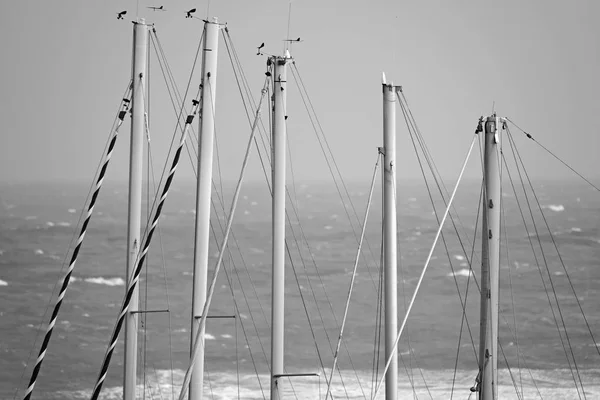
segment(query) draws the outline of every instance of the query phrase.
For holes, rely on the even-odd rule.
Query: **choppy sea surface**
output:
[[[535,226],[524,196],[505,185],[500,280],[500,399],[530,398],[565,399],[600,398],[600,342],[600,328],[600,194],[587,186],[572,182],[540,182],[535,187],[541,208],[529,192]],[[285,341],[287,373],[320,373],[319,377],[295,378],[285,384],[286,398],[324,399],[326,385],[323,370],[329,375],[350,282],[369,186],[367,182],[347,186],[359,220],[347,200],[339,197],[334,184],[299,184],[290,188],[291,197],[287,236],[291,256],[286,259]],[[23,397],[71,252],[73,237],[78,233],[88,187],[83,184],[0,184],[0,400]],[[468,182],[459,189],[453,214],[462,245],[450,220],[443,229],[445,242],[439,242],[400,342],[399,398],[469,398],[477,373],[481,235],[474,232],[479,198],[480,183]],[[210,315],[237,317],[209,319],[207,327],[205,385],[206,399],[268,399],[270,350],[271,218],[267,186],[251,182],[243,189],[224,266],[218,280]],[[107,183],[100,195],[33,396],[38,399],[82,399],[90,397],[125,290],[126,220],[127,194],[125,185]],[[141,317],[139,331],[138,394],[140,398],[169,399],[177,396],[189,360],[195,195],[192,184],[174,184],[140,281],[140,309],[154,311]],[[377,357],[379,263],[381,242],[381,195],[375,194],[344,335],[344,340],[332,386],[335,398],[371,398],[374,379],[382,372],[383,357]],[[398,182],[399,281],[398,292],[400,319],[413,293],[438,226],[427,192],[420,183]],[[225,222],[221,200],[228,211],[233,193],[226,187],[222,197],[214,195],[213,228],[216,238],[211,240],[210,277],[214,268]],[[121,399],[123,344],[119,342],[104,387],[102,399]],[[473,274],[468,268],[474,239]],[[466,322],[461,318],[466,297]],[[144,220],[149,210],[145,199]]]

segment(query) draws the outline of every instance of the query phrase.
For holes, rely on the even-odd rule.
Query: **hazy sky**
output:
[[[413,1],[297,0],[292,2],[290,36],[304,39],[292,52],[344,177],[349,180],[368,180],[381,141],[381,70],[403,89],[439,168],[450,178],[457,175],[479,116],[490,114],[494,100],[497,111],[532,133],[536,138],[586,175],[598,178],[600,141],[596,116],[600,116],[600,23],[600,2],[594,0]],[[136,16],[136,1],[63,1],[5,1],[0,18],[0,47],[3,51],[0,67],[1,124],[0,181],[92,180],[123,90],[130,78],[132,27],[130,20]],[[289,0],[212,0],[209,13],[227,23],[246,74],[257,98],[264,78],[265,57],[256,56],[256,46],[265,41],[267,52],[280,53],[287,29]],[[206,17],[208,1],[167,1],[139,1],[139,14],[155,24],[178,85],[184,89],[202,29],[202,21],[184,18],[184,10],[197,7],[199,17]],[[242,154],[249,131],[225,47],[221,39],[217,95],[217,125],[223,174],[229,179],[238,175]],[[295,84],[289,79],[288,124],[296,179],[320,179],[328,173]],[[151,106],[152,146],[157,169],[161,168],[176,121],[164,89],[163,79],[154,61],[151,67]],[[572,175],[533,144],[520,137],[518,141],[533,174],[543,177]],[[398,149],[400,177],[418,177],[420,173],[398,108]],[[125,123],[109,173],[110,179],[126,180],[129,124]],[[190,179],[194,174],[187,158],[178,178]],[[257,161],[253,161],[249,178],[261,178]],[[163,5],[169,11],[155,14],[145,7]],[[480,171],[475,159],[468,175],[474,178]],[[125,21],[116,20],[116,11],[129,10]],[[199,68],[193,80],[193,88],[199,83]]]

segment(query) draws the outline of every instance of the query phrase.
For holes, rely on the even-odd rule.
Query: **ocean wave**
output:
[[[91,277],[83,279],[71,276],[69,280],[70,283],[80,281],[97,284],[109,286],[124,286],[125,282],[122,278],[118,277],[113,278],[95,277]]]
[[[451,272],[446,275],[450,277],[455,276],[462,276],[467,277],[473,274],[471,270],[463,268],[453,273]]]
[[[545,399],[578,399],[578,392],[567,378],[571,375],[568,370],[527,370],[528,374],[523,373],[523,378],[517,394],[512,382],[511,373],[506,369],[499,369],[498,397],[509,400],[541,396]],[[475,379],[476,371],[466,370],[453,371],[447,370],[420,370],[412,384],[410,379],[402,376],[398,383],[398,398],[412,398],[416,396],[428,398],[449,398],[451,393],[469,395]],[[239,393],[240,398],[251,400],[263,398],[268,395],[270,376],[264,373],[258,375],[246,373],[238,375],[235,371],[227,372],[217,371],[210,374],[210,382],[205,381],[204,393],[212,399],[221,400],[237,398]],[[150,390],[158,398],[170,398],[172,393],[179,393],[186,372],[180,369],[172,370],[160,369],[148,374],[145,386],[140,383],[136,389],[140,393]],[[282,393],[282,398],[311,399],[321,398],[324,394],[327,386],[322,376],[310,376],[280,380],[279,386]],[[331,390],[334,398],[363,399],[365,388],[371,388],[371,371],[356,371],[357,374],[346,371],[340,371],[345,376],[351,373],[352,379],[345,379],[344,386],[337,379],[332,383]],[[600,393],[600,383],[597,376],[598,370],[583,370],[582,374],[588,398],[597,398]],[[63,391],[52,393],[50,399],[86,399],[90,397],[92,389],[71,391]],[[103,400],[122,400],[122,386],[113,386],[104,389],[99,397]],[[376,398],[383,398],[381,391]],[[326,368],[325,375],[330,376]],[[513,374],[521,372],[513,370]]]
[[[557,212],[561,212],[565,210],[564,206],[560,204],[559,205],[555,205],[551,204],[549,205],[544,205],[543,204],[542,209],[549,209],[552,211]]]
[[[118,277],[114,278],[108,278],[108,279],[101,277],[91,277],[93,278],[88,278],[84,279],[85,282],[98,284],[110,286],[124,286],[125,282],[122,278]]]

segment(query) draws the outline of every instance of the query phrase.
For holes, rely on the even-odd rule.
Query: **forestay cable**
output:
[[[329,396],[331,384],[338,359],[338,354],[342,339],[348,312],[352,292],[354,284],[361,251],[366,229],[369,212],[371,204],[372,196],[375,183],[376,174],[378,169],[381,158],[381,154],[379,151],[378,154],[374,169],[373,176],[369,193],[365,215],[365,216],[361,232],[351,280],[341,326],[340,333],[338,338],[334,355],[333,363],[327,388],[325,399]]]
[[[139,276],[146,258],[154,231],[158,224],[159,219],[179,162],[181,151],[186,141],[191,123],[198,111],[199,104],[198,100],[193,100],[194,105],[191,114],[187,116],[185,126],[177,149],[174,156],[169,174],[166,181],[150,227],[148,231],[142,251],[138,254],[137,265],[129,282],[127,292],[122,305],[121,310],[102,364],[101,370],[92,394],[91,400],[97,400],[106,377],[111,358],[125,317],[127,313],[134,291],[139,281]]]
[[[587,179],[564,161],[543,145],[535,139],[532,135],[521,128],[518,125],[508,118],[505,119],[510,122],[518,129],[523,132],[526,136],[537,144],[543,149],[573,172],[577,175],[592,187],[596,190],[600,192],[600,188],[599,188]]]
[[[132,86],[130,83],[126,96],[122,101],[118,115],[118,121],[113,133],[105,156],[103,165],[96,181],[96,187],[89,204],[86,217],[81,228],[79,236],[60,290],[43,342],[24,397],[24,400],[30,399],[49,344],[57,318],[59,312],[70,282],[70,279],[76,263],[95,205],[115,146],[118,133],[131,102],[130,102]]]
[[[199,322],[198,332],[194,341],[194,346],[192,350],[192,356],[189,367],[186,372],[179,397],[179,400],[184,400],[188,390],[192,372],[198,357],[198,351],[202,345],[201,336],[206,324],[207,315],[212,299],[218,275],[222,262],[225,251],[227,248],[227,241],[230,233],[234,215],[245,172],[249,159],[250,152],[257,127],[260,116],[262,102],[267,92],[269,79],[266,79],[262,90],[262,94],[257,109],[254,121],[250,135],[238,182],[236,186],[223,240],[208,293]]]
[[[455,196],[468,162],[478,134],[474,134],[470,147],[464,162],[456,184],[448,203],[433,243],[418,281],[404,318],[393,345],[391,352],[392,353],[396,352],[399,341],[400,338],[417,295],[435,248],[441,232]],[[375,399],[381,387],[384,379],[391,362],[392,358],[390,355],[387,360],[384,370],[382,372],[382,376],[376,389],[373,397]]]

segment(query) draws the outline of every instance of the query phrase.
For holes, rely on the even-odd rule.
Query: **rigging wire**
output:
[[[578,172],[564,161],[543,145],[532,136],[532,135],[521,128],[513,121],[507,117],[506,119],[511,123],[518,129],[526,135],[526,137],[532,140],[548,153],[556,159],[573,172],[597,191],[600,192],[600,188],[599,188]]]
[[[267,184],[269,186],[269,190],[271,190],[270,187],[268,177],[264,163],[259,146],[255,138],[255,143],[257,146],[261,163]],[[316,263],[312,254],[310,250],[310,246],[302,228],[302,224],[299,222],[300,231],[305,242],[309,250],[309,254],[316,268]],[[324,321],[318,303],[315,297],[315,303],[319,312],[319,315],[324,326]],[[326,297],[333,314],[334,322],[335,320],[335,314],[333,313],[333,309],[330,301],[328,297],[326,291],[325,294]],[[231,49],[236,60],[239,64],[235,51],[235,48],[233,47],[233,43],[231,43]],[[241,70],[241,78],[246,88],[247,84],[245,82],[245,78],[243,75],[243,70]],[[269,155],[261,135],[261,140],[265,149],[265,154]],[[286,218],[291,226],[291,221],[288,213],[286,211]],[[292,202],[292,204],[294,203],[289,191],[290,190],[286,190],[288,196]],[[310,279],[308,281],[314,298],[314,290],[312,289],[312,285]],[[316,270],[317,274],[322,284],[322,278],[317,268]],[[299,220],[297,212],[293,206],[292,209],[296,215],[296,218]],[[297,244],[297,240],[292,227],[292,234],[294,235],[294,239]],[[349,353],[348,353],[351,363],[353,366],[352,359]],[[239,80],[236,73],[236,79],[238,79],[238,87],[240,87]],[[328,337],[328,342],[331,347],[331,342]],[[348,352],[347,347],[344,343],[345,350]],[[253,101],[251,97],[249,97],[251,102]],[[258,133],[263,133],[260,129]],[[325,330],[326,335],[328,335],[327,330]],[[353,367],[355,373],[356,375],[356,369]],[[304,265],[304,262],[302,256],[301,258]],[[304,266],[305,272],[306,270],[306,266]],[[227,45],[228,50],[230,45]],[[228,31],[225,32],[229,35]],[[231,51],[230,53],[229,53],[231,58]],[[333,349],[331,349],[331,350],[333,354]],[[297,245],[298,249],[300,247]],[[270,88],[266,89],[269,90]],[[233,65],[233,59],[232,62]],[[241,93],[241,87],[240,90]],[[360,386],[360,380],[359,383]]]
[[[154,172],[154,168],[151,168],[154,164],[152,153],[150,130],[150,120],[149,116],[150,112],[150,80],[148,80],[147,99],[143,86],[141,88],[144,101],[147,106],[148,111],[144,120],[147,145],[147,205],[151,205],[150,196],[150,178],[152,178],[152,190],[156,193],[158,189],[156,182],[156,177]],[[157,227],[165,288],[165,293],[167,305],[167,309],[169,338],[169,353],[171,388],[172,396],[174,396],[174,380],[173,371],[174,369],[172,351],[172,321],[171,323],[170,300],[168,286],[166,263],[164,255],[164,249],[162,237],[162,233],[159,220]],[[144,356],[146,353],[146,327],[147,313],[143,313],[144,318],[142,322],[144,329]],[[148,267],[145,271],[146,277],[146,282],[145,303],[147,308],[148,280]],[[147,206],[147,219],[150,219],[150,208]],[[144,367],[144,382],[146,382],[146,372]],[[150,76],[149,69],[151,64],[148,64],[148,76]],[[149,263],[149,256],[146,262],[147,267]],[[146,360],[143,361],[145,366]],[[157,60],[159,55],[157,52]],[[145,397],[145,390],[143,394]]]
[[[414,374],[412,366],[412,359],[415,358],[415,361],[426,389],[431,399],[432,397],[431,392],[419,365],[417,357],[410,344],[410,335],[407,327],[407,342],[409,354],[409,359],[411,374],[409,378],[410,379],[414,397],[416,397],[416,390],[414,384]],[[399,102],[403,112],[411,140],[423,175],[436,217],[439,225],[439,220],[435,206],[425,175],[423,167],[416,148],[405,110],[403,109],[400,100]],[[403,299],[405,311],[406,311],[406,298],[404,280],[403,280]],[[396,193],[396,186],[395,181],[392,182],[393,186],[394,204],[397,202]],[[447,252],[451,267],[453,266],[448,251],[443,233],[442,234],[442,239]]]
[[[221,265],[225,248],[231,227],[239,195],[250,153],[252,141],[254,137],[260,113],[260,106],[264,97],[269,80],[266,78],[262,91],[261,100],[257,109],[256,116],[250,136],[239,179],[235,191],[227,223],[227,227],[219,255],[208,292],[207,298],[205,302],[199,323],[198,333],[201,333],[206,323],[206,318],[212,299],[216,282]],[[189,368],[187,369],[182,388],[179,396],[179,400],[183,400],[187,392],[192,370],[197,358],[199,346],[201,342],[197,335],[192,353],[192,357]]]
[[[521,173],[521,169],[517,166],[520,164],[527,179],[534,198],[538,206],[543,219],[557,251],[560,260],[564,270],[567,271],[565,267],[557,247],[552,233],[543,212],[537,196],[518,150],[510,132],[508,131],[509,141],[517,167],[525,195],[532,219],[532,221],[543,259],[552,291],[555,299],[556,305],[563,327],[565,336],[571,355],[573,363],[575,367],[577,377],[582,388],[582,393],[585,400],[586,397],[585,390],[583,390],[583,385],[569,336],[554,284],[543,248],[535,220],[533,218],[533,213],[529,199],[525,191],[525,188]],[[573,376],[578,393],[579,390],[575,376]],[[570,360],[565,347],[565,353],[568,362]],[[557,328],[562,341],[562,336],[557,323]],[[590,328],[589,333],[593,336]],[[575,295],[578,303],[579,303],[577,296]]]
[[[596,343],[595,339],[588,321],[583,310],[581,303],[577,295],[573,284],[563,259],[560,253],[553,233],[549,226],[548,222],[543,212],[539,199],[534,190],[530,179],[524,167],[523,162],[513,139],[509,131],[509,139],[514,146],[514,150],[518,157],[528,181],[537,204],[545,224],[548,231],[554,247],[557,253],[559,260],[564,271],[575,299],[577,303],[589,333],[591,337],[593,342]],[[594,346],[599,356],[600,356],[600,349],[598,346]]]
[[[260,378],[254,357],[251,349],[251,345],[242,320],[240,320],[240,323],[249,352],[250,356],[261,392],[264,400],[266,396],[260,380]],[[233,291],[233,283],[226,268],[224,268],[225,274],[230,287],[233,298],[234,306],[237,316],[241,315],[237,301]],[[224,227],[221,224],[220,219],[218,222],[222,233],[225,233]],[[216,240],[216,233],[212,224],[211,223],[211,229],[214,237]],[[245,298],[245,294],[243,291],[243,286],[240,280],[240,286]],[[233,268],[237,275],[237,270],[234,264]],[[217,251],[221,251],[220,250],[219,246],[217,242]],[[260,337],[257,331],[257,336],[260,342]],[[263,352],[266,358],[266,354],[263,348]],[[248,303],[246,298],[246,303],[249,309]],[[256,328],[256,325],[253,320],[253,324]],[[237,317],[236,319],[236,326],[237,324]],[[237,355],[237,348],[236,350],[236,357]],[[239,281],[239,274],[238,279]],[[238,396],[239,398],[239,391]],[[239,387],[239,381],[238,384]]]
[[[530,235],[528,233],[528,237],[532,250],[538,271],[540,275],[540,279],[544,288],[547,298],[559,336],[571,374],[577,390],[579,398],[581,398],[575,375],[573,371],[570,359],[559,327],[557,318],[543,274],[536,254],[534,249],[533,242]],[[520,178],[523,191],[529,211],[532,222],[541,252],[543,261],[549,276],[551,287],[555,296],[555,300],[558,301],[551,276],[541,242],[529,200],[519,166],[514,150],[514,145],[512,142],[510,133],[508,130],[509,143],[513,152],[513,156],[516,164],[518,174]],[[525,222],[525,218],[518,201],[518,197],[516,197],[523,220],[527,231],[527,225]],[[512,185],[512,180],[509,169],[508,172],[509,179]],[[515,190],[514,185],[513,186],[513,190]]]
[[[354,226],[355,221],[361,221],[348,191],[347,186],[342,176],[328,141],[325,135],[311,100],[295,62],[293,60],[291,71],[300,93],[301,97],[306,109],[321,149],[323,153],[335,186],[344,208],[344,211],[347,217],[355,238],[358,244],[358,235]],[[353,213],[354,219],[352,219],[344,198],[342,190],[335,177],[339,177],[340,182]],[[373,260],[375,259],[374,255],[367,238],[365,242]],[[374,280],[369,267],[367,269],[375,287]],[[331,162],[327,156],[329,153]]]
[[[181,125],[181,118],[184,112],[186,112],[185,105],[193,74],[196,66],[202,43],[205,33],[205,29],[203,29],[198,45],[184,94],[179,111],[177,116],[176,123],[165,161],[163,168],[163,171],[159,180],[159,186],[161,185],[167,168],[169,156],[171,153],[176,136],[177,130],[183,131],[184,129]],[[150,37],[155,39],[156,44],[155,51],[157,48],[160,55],[157,59],[159,60],[163,60],[165,64],[164,68],[160,61],[158,61],[166,83],[168,78],[177,93],[174,77],[168,64],[164,50],[160,41],[155,26],[151,31]],[[156,204],[156,198],[152,206],[153,209]],[[169,94],[174,105],[171,95],[171,91],[169,89]],[[193,126],[189,128],[194,132]],[[167,83],[167,88],[170,88],[169,83]],[[185,144],[187,149],[187,142],[184,142]]]
[[[16,398],[19,389],[18,388],[22,386],[23,379],[25,375],[27,365],[33,353],[34,348],[38,341],[41,332],[40,329],[44,319],[45,319],[51,304],[49,300],[44,311],[38,322],[34,342],[27,357],[27,363],[25,366],[19,379],[19,384],[14,393],[13,398]],[[121,108],[122,100],[116,110],[116,114],[108,134],[102,153],[105,154],[110,142],[111,142],[112,134],[119,119],[118,116]],[[84,201],[82,211],[79,215],[78,220],[75,226],[79,226],[83,217],[83,211],[88,201],[94,187],[95,179],[93,179],[88,189],[88,192]],[[74,229],[67,249],[71,248],[75,240],[77,231]],[[61,273],[63,272],[67,261],[68,253],[68,249],[61,263]],[[126,98],[131,88],[131,80],[130,80],[121,98]],[[93,177],[96,178],[103,162],[100,161],[97,165]],[[53,298],[58,286],[59,280],[54,285],[50,298]]]
[[[521,398],[524,396],[523,389],[522,370],[521,367],[519,354],[520,352],[518,330],[517,322],[516,317],[516,310],[514,298],[513,288],[512,271],[510,258],[508,237],[507,233],[506,214],[503,197],[502,196],[501,203],[501,211],[503,222],[506,252],[506,257],[507,261],[510,292],[510,296],[512,308],[513,319],[514,329],[515,329],[514,334],[517,351],[517,366],[519,373],[519,377],[521,392]],[[501,152],[504,168],[509,169],[505,159],[503,156],[502,152]]]
[[[466,307],[468,303],[469,285],[470,285],[471,277],[475,275],[470,264],[469,267],[469,273],[467,277],[465,292],[465,297],[462,308],[461,324],[460,326],[454,370],[453,375],[450,399],[451,400],[453,399],[454,389],[456,380],[456,376],[458,368],[458,364],[460,353],[460,348],[463,330],[466,319]],[[478,202],[478,206],[474,228],[474,236],[471,251],[471,259],[472,261],[476,243],[476,237],[478,232],[479,220],[484,189],[484,181],[482,180]],[[474,345],[474,341],[471,333],[471,341],[475,355],[475,359],[477,360],[477,353]]]
[[[443,201],[446,203],[440,186],[435,175],[436,171],[432,165],[432,161],[422,138],[418,139],[417,130],[412,119],[412,114],[408,114],[407,108],[407,104],[403,104],[402,98],[397,94],[398,100],[406,122],[410,137],[429,196],[436,220],[439,226],[440,221],[432,194],[429,185],[421,159],[419,155],[415,141],[416,137],[425,158],[428,164]],[[445,237],[442,231],[441,237],[452,273],[453,278],[457,291],[460,303],[464,313],[464,319],[461,320],[461,334],[463,323],[466,321],[469,334],[475,358],[477,358],[477,354],[475,349],[473,337],[471,330],[470,325],[466,316],[466,300],[463,302],[457,278],[452,262]],[[474,240],[470,259],[463,246],[463,251],[468,261],[473,259],[475,239]],[[458,231],[450,214],[457,236],[460,238]],[[456,374],[457,363],[457,359],[455,365],[455,370],[454,374]],[[422,377],[427,389],[427,384],[423,376]],[[460,349],[460,339],[459,346],[458,352]],[[454,386],[455,375],[453,381]],[[451,397],[453,392],[452,388]]]
[[[130,98],[132,95],[132,86],[131,82],[126,90],[126,94],[121,103],[120,109],[117,114],[116,125],[112,132],[100,171],[97,176],[94,192],[88,206],[85,219],[81,227],[76,246],[72,254],[70,263],[64,278],[41,347],[27,388],[25,393],[24,400],[30,400],[43,361],[55,326],[60,309],[70,282],[70,279],[86,234],[88,225],[91,219],[96,202],[113,152],[119,130],[131,103]],[[80,218],[83,214],[83,210]]]
[[[428,256],[424,267],[420,276],[413,295],[397,336],[394,342],[394,345],[391,351],[392,353],[396,351],[398,343],[415,300],[417,294],[434,251],[436,245],[445,221],[450,209],[453,200],[464,172],[474,145],[477,135],[475,135],[472,141],[468,152],[464,162],[455,187],[449,201],[448,207],[447,207],[438,230],[436,234],[435,239]],[[375,397],[376,397],[382,385],[383,379],[389,367],[392,357],[388,357],[383,373],[375,392]]]
[[[358,264],[359,262],[362,245],[365,234],[372,197],[377,172],[381,158],[381,154],[379,151],[378,153],[373,173],[373,176],[369,192],[365,214],[363,225],[361,231],[359,243],[353,268],[353,272],[349,288],[342,321],[334,355],[333,364],[330,375],[325,398],[326,400],[330,392],[330,388],[338,358],[338,354],[344,331],[353,288],[355,281]]]
[[[375,319],[375,325],[372,366],[371,383],[371,394],[370,399],[375,399],[373,394],[379,375],[379,369],[381,349],[382,324],[383,294],[383,267],[382,269],[383,261],[383,241],[384,229],[382,224],[381,229],[381,233],[380,237],[382,238],[380,249],[379,277],[378,281],[376,310]]]
[[[155,229],[170,188],[179,160],[181,151],[187,137],[189,127],[197,113],[198,105],[198,101],[194,99],[194,106],[192,114],[188,115],[186,122],[186,128],[182,134],[179,145],[174,156],[169,174],[164,186],[163,191],[158,204],[155,210],[155,215],[151,224],[147,223],[147,235],[145,234],[144,246],[142,252],[137,255],[137,265],[129,282],[126,296],[123,301],[120,313],[108,346],[97,381],[90,400],[97,400],[99,395],[107,373],[111,358],[115,348],[117,339],[130,303],[133,293],[139,281],[139,276]]]
[[[428,164],[434,180],[437,186],[443,201],[446,206],[447,204],[440,187],[440,186],[434,172],[434,169],[431,158],[422,139],[419,141],[414,125],[410,123],[405,106],[399,96],[398,97],[400,106],[403,112],[411,140],[429,196],[429,197],[438,225],[440,224],[439,216],[435,204],[426,176],[424,168],[420,158],[418,152],[413,135],[413,132],[419,143],[422,152]],[[452,273],[454,281],[462,308],[466,308],[466,302],[463,302],[457,278],[452,262],[445,237],[442,231],[441,237]],[[471,342],[475,356],[476,358],[476,354],[473,337],[469,322],[465,313],[465,319],[471,340]],[[457,236],[460,242],[460,236],[456,227],[456,225],[454,225]],[[465,248],[463,246],[463,254],[467,257]],[[451,213],[449,213],[452,223],[454,223]],[[471,260],[475,251],[472,251],[470,260]]]

